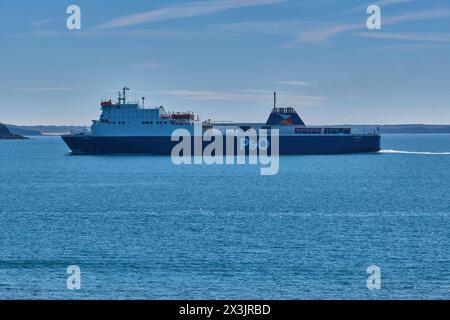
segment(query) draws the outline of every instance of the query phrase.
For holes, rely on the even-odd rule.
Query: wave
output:
[[[383,149],[379,151],[379,153],[390,154],[402,154],[421,155],[450,155],[450,152],[431,152],[413,151],[409,151],[395,150],[387,149]]]

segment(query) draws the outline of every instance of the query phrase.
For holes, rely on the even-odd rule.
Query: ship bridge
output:
[[[142,103],[127,101],[126,96],[127,87],[118,93],[119,97],[117,103],[110,100],[102,100],[100,104],[102,111],[99,120],[93,120],[91,128],[91,134],[98,136],[152,136],[157,135],[162,136],[171,135],[172,131],[179,128],[183,128],[190,129],[195,121],[199,121],[199,119],[195,120],[195,115],[191,112],[176,113],[168,112],[163,106],[155,107],[145,107],[145,97],[142,97]]]

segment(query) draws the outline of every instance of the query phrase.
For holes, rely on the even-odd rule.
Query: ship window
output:
[[[322,129],[320,128],[295,128],[295,133],[298,134],[320,134],[322,133]]]
[[[350,128],[325,128],[324,131],[325,134],[350,134],[351,132]]]
[[[167,124],[167,122],[164,122],[164,124]]]

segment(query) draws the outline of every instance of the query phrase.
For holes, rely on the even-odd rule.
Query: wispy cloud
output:
[[[327,42],[331,38],[339,34],[350,31],[360,30],[364,28],[365,24],[363,22],[358,24],[340,24],[327,27],[322,29],[307,31],[299,34],[294,42],[295,43],[318,43],[318,44]]]
[[[373,3],[373,4],[381,6],[388,6],[400,4],[409,3],[414,1],[416,0],[380,0]]]
[[[253,34],[290,34],[288,33],[296,34],[300,28],[304,26],[307,22],[295,20],[278,20],[276,21],[248,21],[244,22],[228,23],[215,26],[215,28],[223,31],[244,33],[248,34],[252,33]]]
[[[365,22],[361,23],[349,24],[338,24],[315,30],[306,31],[298,35],[294,43],[326,43],[331,38],[343,33],[351,31],[362,30],[366,28]],[[383,26],[389,25],[393,25],[407,22],[423,20],[429,20],[446,18],[450,17],[450,8],[432,8],[434,9],[423,10],[407,13],[401,15],[384,18],[382,21]]]
[[[361,51],[368,51],[372,52],[377,51],[406,51],[410,52],[419,50],[421,51],[431,49],[437,49],[450,48],[450,44],[441,42],[418,42],[420,43],[414,42],[415,43],[409,42],[403,42],[401,43],[395,42],[395,44],[387,45],[372,46],[358,49]]]
[[[385,33],[375,33],[366,32],[358,35],[369,38],[380,39],[394,40],[413,41],[436,42],[450,42],[450,33],[417,33],[413,32]]]
[[[369,5],[377,5],[383,8],[395,5],[399,5],[413,2],[414,0],[386,0],[372,1],[368,0],[365,4],[354,7],[344,11],[344,12],[355,13],[353,12],[358,12],[362,13],[366,11]]]
[[[133,37],[141,38],[160,37],[199,37],[225,35],[224,33],[199,31],[199,32],[182,30],[154,28],[155,29],[139,29],[127,30],[121,29],[109,30],[91,29],[83,30],[83,32],[75,32],[56,30],[35,30],[31,32],[11,34],[8,36],[24,37],[32,35],[38,37],[62,37],[66,36],[73,37]]]
[[[139,62],[132,64],[132,67],[139,69],[154,69],[163,67],[169,65],[169,63],[165,63],[156,61],[146,61],[144,62]]]
[[[352,8],[347,12],[354,12],[366,10],[369,5],[377,5],[381,7],[386,7],[390,6],[403,4],[408,3],[415,1],[416,0],[379,0],[377,1],[369,1],[364,5],[360,5]]]
[[[99,28],[106,29],[118,28],[146,23],[162,21],[175,19],[192,17],[208,15],[239,8],[272,5],[286,1],[284,0],[209,0],[211,1],[192,2],[170,6],[145,12],[117,18],[100,25]]]
[[[252,102],[266,103],[271,101],[273,92],[268,90],[244,90],[222,91],[187,90],[174,90],[170,91],[161,91],[162,94],[188,100],[209,101],[229,101]],[[327,101],[326,97],[304,95],[296,92],[288,91],[279,92],[279,96],[282,104],[291,105],[319,105]]]
[[[275,83],[280,84],[294,86],[308,86],[311,84],[308,82],[296,80],[281,80],[283,81],[278,81]]]
[[[48,25],[53,22],[53,19],[39,19],[41,20],[37,20],[33,21],[29,24],[31,28],[38,28],[43,27],[47,25]]]
[[[39,87],[37,88],[16,88],[12,89],[15,91],[26,92],[38,92],[57,91],[69,91],[76,90],[76,88],[72,87]]]
[[[433,8],[431,9],[423,10],[412,12],[407,13],[400,15],[386,18],[382,21],[384,25],[391,25],[405,22],[425,20],[430,20],[446,18],[450,17],[450,8]]]

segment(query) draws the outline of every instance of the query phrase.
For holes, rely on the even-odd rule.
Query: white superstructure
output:
[[[182,128],[192,131],[194,124],[202,125],[199,119],[195,120],[194,114],[190,112],[180,113],[168,113],[163,106],[144,108],[144,98],[141,106],[138,102],[130,103],[126,101],[125,93],[128,89],[124,87],[123,93],[119,93],[119,99],[117,103],[114,103],[110,100],[101,102],[101,114],[99,120],[94,120],[91,129],[92,135],[99,136],[170,136],[175,129]]]

